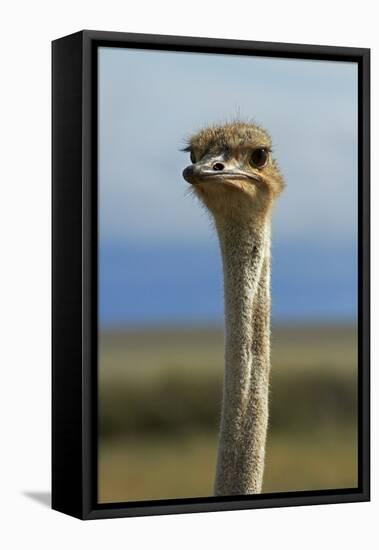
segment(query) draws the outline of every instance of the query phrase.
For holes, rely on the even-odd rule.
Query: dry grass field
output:
[[[163,329],[145,330],[115,330],[102,333],[99,344],[99,502],[109,502],[207,496],[211,495],[216,454],[223,370],[223,331],[217,328]],[[264,492],[274,492],[353,487],[357,485],[357,450],[356,417],[357,359],[356,328],[348,326],[295,326],[287,328],[273,327],[272,336],[271,408],[264,488]]]

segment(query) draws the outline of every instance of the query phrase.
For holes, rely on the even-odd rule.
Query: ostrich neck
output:
[[[224,221],[220,224],[216,222],[222,255],[224,278],[225,320],[225,372],[223,400],[215,488],[216,495],[248,494],[261,492],[262,484],[268,412],[270,301],[270,220],[268,216],[259,223],[246,224]]]

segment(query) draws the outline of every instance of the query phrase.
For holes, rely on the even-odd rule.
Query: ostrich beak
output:
[[[183,172],[183,177],[188,183],[192,184],[196,184],[208,177],[215,175],[219,175],[221,173],[216,171],[212,168],[212,163],[208,162],[201,161],[190,165],[185,168]]]
[[[192,184],[194,184],[195,172],[195,165],[189,165],[184,169],[182,174],[184,179],[189,183]]]
[[[182,174],[184,179],[190,184],[195,185],[207,180],[208,181],[212,179],[215,181],[229,183],[229,184],[234,180],[247,180],[260,181],[260,178],[252,173],[248,173],[236,167],[228,166],[225,162],[216,161],[211,164],[201,162],[189,165],[184,170]]]

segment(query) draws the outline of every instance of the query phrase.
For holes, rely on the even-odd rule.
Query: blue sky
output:
[[[353,63],[276,59],[270,58],[99,48],[99,278],[100,322],[104,325],[203,322],[222,322],[222,280],[217,241],[206,214],[192,197],[186,196],[187,186],[180,173],[189,162],[188,156],[180,151],[189,135],[207,124],[227,121],[236,117],[256,121],[272,134],[275,154],[288,186],[275,207],[273,219],[273,271],[272,275],[273,319],[279,321],[354,320],[356,315],[357,147],[357,66]]]

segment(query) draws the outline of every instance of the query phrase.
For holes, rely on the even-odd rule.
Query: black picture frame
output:
[[[52,46],[52,153],[53,209],[52,372],[52,508],[81,519],[88,519],[244,509],[366,501],[370,498],[370,212],[370,49],[309,45],[107,32],[86,30],[53,41]],[[358,346],[359,362],[358,389],[358,448],[358,488],[255,495],[251,496],[198,498],[106,504],[98,504],[96,496],[97,470],[97,231],[97,47],[108,46],[157,50],[216,53],[288,58],[351,61],[358,63],[358,135],[358,196]]]

